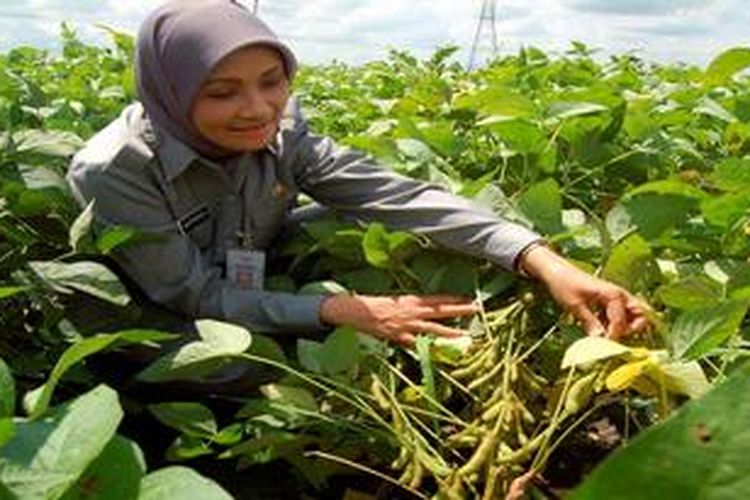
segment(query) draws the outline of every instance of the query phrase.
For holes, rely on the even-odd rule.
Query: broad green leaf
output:
[[[663,373],[666,385],[669,391],[676,393],[684,394],[694,399],[701,397],[710,390],[711,386],[706,377],[700,365],[696,360],[688,363],[675,362],[667,363],[658,366]]]
[[[492,86],[467,94],[462,95],[456,98],[454,106],[459,109],[468,109],[478,111],[483,115],[491,117],[496,120],[509,120],[526,117],[533,117],[536,113],[536,106],[530,99],[506,87],[496,86]]]
[[[123,500],[134,500],[138,498],[141,480],[146,470],[146,464],[142,452],[136,443],[128,439],[116,435],[108,443],[105,449],[89,466],[80,478],[63,496],[61,500],[109,500],[115,498]]]
[[[361,293],[370,293],[375,294],[390,290],[393,286],[393,279],[387,271],[380,269],[367,268],[354,271],[337,274],[335,278],[349,289]]]
[[[320,342],[303,339],[299,339],[297,342],[297,349],[296,349],[298,361],[304,369],[316,373],[323,373],[320,362],[320,353],[323,344]]]
[[[200,339],[180,347],[156,360],[137,375],[138,379],[145,382],[161,382],[184,379],[196,379],[205,376],[230,363],[236,359],[236,355],[243,353],[251,346],[251,336],[247,329],[237,325],[213,320],[197,320],[196,324]]]
[[[700,206],[702,213],[708,223],[718,226],[728,231],[737,221],[742,219],[750,209],[750,188],[745,192],[730,193],[703,200]]]
[[[66,131],[55,131],[27,130],[13,134],[13,139],[16,143],[17,151],[21,153],[31,153],[47,156],[67,158],[72,156],[84,145],[84,141],[74,133]]]
[[[108,255],[114,250],[132,241],[140,235],[139,231],[136,228],[123,226],[113,226],[105,229],[97,238],[95,244],[97,250],[104,255]]]
[[[101,385],[57,409],[53,414],[43,419],[17,422],[14,437],[0,450],[3,466],[0,470],[0,482],[18,498],[29,499],[43,498],[48,499],[60,498],[81,476],[93,461],[100,455],[114,435],[123,415],[116,392],[108,387]]]
[[[562,198],[559,186],[555,180],[550,178],[535,184],[528,188],[521,196],[518,201],[518,205],[520,209],[533,223],[535,228],[541,232],[549,235],[556,234],[563,231],[562,218]]]
[[[686,310],[703,308],[709,306],[715,306],[722,300],[724,292],[722,285],[709,277],[704,275],[690,275],[675,282],[662,286],[657,290],[656,295],[664,304],[670,307]]]
[[[10,286],[8,287],[0,287],[0,300],[14,296],[24,292],[30,288],[23,286]]]
[[[33,419],[47,411],[55,387],[64,374],[72,367],[90,356],[106,349],[116,344],[127,343],[127,344],[157,342],[173,339],[177,336],[157,331],[141,330],[130,330],[112,334],[102,334],[80,340],[67,349],[58,360],[49,376],[48,380],[42,385],[26,394],[24,402],[27,412]]]
[[[694,110],[694,112],[710,116],[728,123],[738,122],[737,118],[724,107],[713,99],[704,96],[699,105]]]
[[[597,103],[581,102],[556,102],[550,105],[545,114],[547,119],[556,120],[560,120],[578,116],[594,114],[609,111],[608,107]]]
[[[511,150],[516,153],[523,154],[541,154],[547,145],[548,140],[545,134],[541,131],[537,125],[522,120],[518,120],[506,121],[508,120],[494,121],[488,119],[477,124],[486,127]]]
[[[324,372],[332,375],[349,372],[359,363],[360,357],[359,343],[356,332],[352,327],[339,327],[330,334],[323,343],[318,354],[320,366]]]
[[[680,314],[668,334],[666,339],[671,351],[676,358],[689,359],[697,359],[720,345],[738,331],[740,325],[748,309],[749,301],[745,300],[728,300],[717,306],[690,310]]]
[[[704,83],[709,86],[716,86],[725,84],[737,73],[750,66],[750,48],[742,47],[735,47],[722,53],[710,62],[703,78]]]
[[[323,295],[330,294],[337,294],[346,293],[347,289],[337,282],[328,280],[329,281],[322,281],[309,283],[301,287],[299,291],[300,294],[310,294],[315,295],[319,294]]]
[[[742,396],[750,394],[750,368],[740,370],[727,381],[717,386],[703,398],[688,403],[673,417],[663,423],[643,431],[627,446],[616,451],[603,462],[569,498],[576,500],[598,500],[604,498],[615,500],[631,500],[636,491],[638,499],[649,500],[679,499],[684,500],[703,500],[738,499],[750,497],[750,477],[747,473],[747,451],[750,447],[750,429],[747,424],[750,414],[750,398]]]
[[[655,273],[655,263],[649,246],[639,235],[633,235],[618,243],[613,249],[602,271],[603,277],[634,291],[645,289]]]
[[[645,238],[650,240],[658,238],[670,229],[686,222],[692,212],[697,211],[699,201],[693,198],[675,194],[658,194],[651,192],[634,195],[622,201],[630,218],[630,222],[637,227],[640,234]]]
[[[142,478],[138,500],[232,500],[232,497],[215,482],[202,476],[190,468],[179,466],[172,466],[155,471]]]
[[[750,159],[738,158],[730,158],[721,162],[715,166],[710,178],[718,188],[728,191],[745,191],[750,190]]]
[[[0,418],[0,448],[4,447],[12,438],[15,434],[15,425],[13,419],[9,417]],[[3,493],[0,482],[0,497],[2,497]]]
[[[671,195],[700,200],[707,196],[704,191],[684,182],[669,179],[656,181],[643,184],[628,192],[627,197],[629,198],[644,194]]]
[[[561,365],[561,369],[566,370],[572,367],[580,367],[598,361],[628,354],[630,352],[630,348],[612,340],[600,337],[589,336],[577,340],[565,351]]]
[[[399,259],[400,253],[404,251],[406,247],[414,243],[416,239],[411,234],[404,232],[397,231],[393,232],[388,232],[382,224],[374,223],[369,225],[364,235],[362,242],[363,251],[368,263],[378,268],[389,269],[396,267],[399,263]]]
[[[2,358],[0,358],[0,418],[14,417],[15,413],[15,395],[16,397],[15,382],[9,368]]]
[[[50,261],[46,262],[37,261],[28,263],[29,267],[45,282],[55,290],[65,292],[72,289],[89,294],[106,301],[119,305],[126,305],[130,302],[130,298],[125,288],[115,274],[104,265],[94,262],[84,262],[66,263]]]
[[[264,396],[274,403],[286,406],[298,408],[305,411],[314,412],[318,412],[318,405],[312,393],[306,389],[278,384],[268,384],[261,387],[261,391]]]
[[[91,232],[91,228],[94,218],[94,200],[92,200],[74,221],[69,230],[69,244],[72,249],[77,252],[82,252],[87,250],[93,242],[93,235]]]
[[[169,402],[164,403],[148,405],[148,410],[162,423],[167,426],[177,430],[184,434],[197,437],[211,438],[217,433],[218,429],[215,418],[211,410],[201,404],[193,402]]]

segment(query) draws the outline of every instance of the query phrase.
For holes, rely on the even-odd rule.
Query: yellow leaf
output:
[[[605,382],[607,389],[613,392],[621,391],[630,387],[634,381],[653,365],[651,358],[639,361],[635,361],[622,365],[610,373],[607,377]]]

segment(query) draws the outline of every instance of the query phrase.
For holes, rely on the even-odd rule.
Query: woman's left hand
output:
[[[580,321],[585,331],[590,335],[606,336],[614,339],[626,336],[634,332],[645,329],[649,324],[645,313],[650,309],[647,305],[623,288],[612,283],[593,276],[578,268],[545,246],[536,246],[524,255],[519,265],[525,272],[544,283],[552,296],[562,307]]]

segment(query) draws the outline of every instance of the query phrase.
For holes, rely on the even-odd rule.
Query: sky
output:
[[[496,29],[500,54],[516,53],[521,46],[534,46],[551,53],[563,54],[573,40],[581,41],[603,54],[630,52],[649,61],[680,61],[704,65],[722,50],[734,46],[750,46],[750,9],[744,0],[496,0]],[[450,44],[462,47],[457,57],[467,63],[482,8],[483,0],[259,0],[259,14],[295,51],[302,62],[313,64],[337,60],[355,64],[386,56],[389,48],[406,49],[421,57],[426,57],[438,47]],[[102,23],[134,33],[143,19],[159,0],[0,0],[0,52],[23,44],[59,49],[60,22],[68,20],[84,40],[105,45],[106,39],[97,24]],[[479,59],[489,56],[492,50],[490,24],[483,24]],[[244,0],[251,7],[254,0]]]

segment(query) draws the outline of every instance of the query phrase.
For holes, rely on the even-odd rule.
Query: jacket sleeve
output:
[[[124,245],[113,252],[113,258],[128,275],[136,282],[149,298],[171,309],[193,318],[208,317],[239,323],[255,331],[272,332],[312,332],[324,329],[318,318],[318,309],[323,296],[314,295],[310,296],[247,290],[235,287],[223,277],[220,266],[211,265],[191,238],[178,230],[158,181],[149,174],[149,167],[118,158],[111,162],[92,162],[85,150],[74,159],[68,175],[68,181],[79,203],[84,206],[94,199],[94,212],[98,230],[117,225],[134,227],[145,233],[145,237],[134,243]]]
[[[425,235],[439,244],[457,251],[489,260],[509,270],[513,270],[516,258],[526,246],[541,239],[540,235],[522,226],[504,219],[462,197],[450,194],[438,186],[404,177],[388,170],[366,155],[347,148],[339,147],[329,138],[310,133],[302,115],[298,110],[295,125],[285,139],[285,155],[290,163],[300,189],[322,204],[367,221],[378,220],[393,229],[410,231]]]

